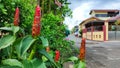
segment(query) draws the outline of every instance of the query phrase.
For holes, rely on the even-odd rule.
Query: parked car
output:
[[[79,36],[79,32],[78,31],[73,34],[77,37]]]

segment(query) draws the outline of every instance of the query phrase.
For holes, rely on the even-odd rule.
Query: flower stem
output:
[[[30,54],[28,58],[28,60],[32,60],[33,56],[34,57],[36,50],[36,45],[33,45],[33,49],[32,49]]]

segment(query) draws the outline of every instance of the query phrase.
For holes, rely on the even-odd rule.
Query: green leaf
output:
[[[14,36],[9,35],[2,37],[0,40],[0,50],[9,46],[12,44],[13,44],[14,40],[15,42],[16,37]]]
[[[23,56],[30,47],[35,41],[37,39],[32,38],[32,36],[28,35],[29,36],[25,36],[21,41],[20,48],[19,46],[20,50],[19,48],[20,52],[20,55]]]
[[[4,7],[4,5],[2,4],[0,4],[0,9],[3,9]]]
[[[12,31],[12,28],[10,27],[0,27],[0,30]]]
[[[49,40],[43,37],[40,37],[40,38],[42,41],[43,46],[45,46],[45,47],[49,45],[48,41]]]
[[[3,60],[2,63],[5,65],[16,66],[23,67],[22,63],[15,59],[5,59],[7,60]]]
[[[67,59],[72,61],[73,61],[73,62],[78,60],[78,58],[74,56],[71,57]]]
[[[24,59],[23,64],[24,68],[33,68],[33,63],[31,61],[25,60]]]
[[[48,60],[45,56],[42,56],[42,60],[45,62]]]
[[[6,9],[2,9],[3,14],[6,14],[7,16],[7,10]]]
[[[20,28],[18,27],[20,26],[13,26],[11,27],[1,27],[0,30],[12,31],[14,35],[18,32]]]
[[[43,61],[36,58],[30,61],[26,60],[24,60],[23,63],[24,68],[47,68],[44,62]]]
[[[20,52],[21,54],[20,50],[21,52],[20,46],[22,38],[18,38],[18,40],[17,38],[13,45],[15,46],[17,55],[18,55],[19,58],[20,56]]]
[[[40,50],[39,53],[43,55],[49,60],[51,60],[49,61],[56,65],[54,61],[50,55],[44,50]]]
[[[74,68],[86,68],[86,65],[84,61],[80,61],[74,65]]]
[[[47,68],[44,62],[38,59],[34,59],[33,61],[32,59],[33,66],[34,64],[33,68]]]
[[[18,32],[20,28],[17,26],[12,26],[12,30],[14,35]]]
[[[0,68],[21,68],[23,67],[13,66],[0,66]]]

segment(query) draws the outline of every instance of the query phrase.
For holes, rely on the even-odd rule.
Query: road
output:
[[[86,60],[87,66],[86,64],[87,68],[120,68],[120,41],[110,41],[102,42],[94,41],[86,40]],[[82,38],[78,38],[73,35],[68,36],[69,39],[74,41],[75,42],[75,46],[79,48],[80,47],[81,39]]]

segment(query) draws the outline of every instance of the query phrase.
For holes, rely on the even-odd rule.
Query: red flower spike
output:
[[[57,49],[55,52],[55,59],[54,57],[55,62],[58,62],[60,57],[60,53]]]
[[[41,14],[41,10],[38,4],[36,7],[34,18],[34,21],[32,27],[32,34],[33,38],[34,36],[38,36],[40,33],[40,22]]]
[[[17,7],[15,11],[14,22],[14,26],[18,26],[19,24],[19,8]]]
[[[80,55],[80,60],[85,60],[85,51],[86,51],[85,47],[86,41],[85,43],[85,38],[82,38],[82,40],[80,49],[80,53],[79,57]]]

